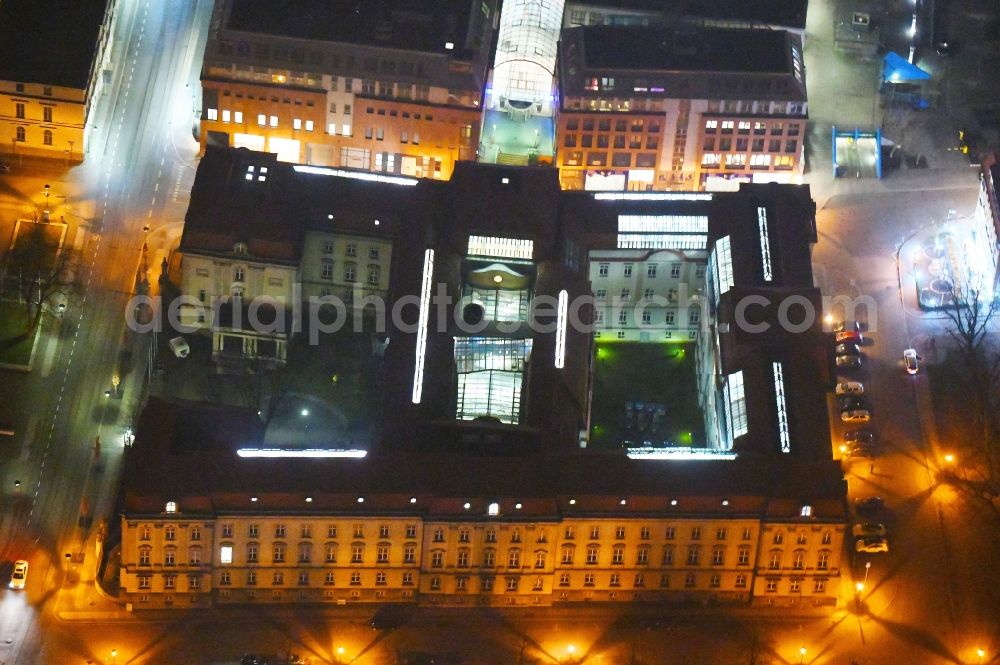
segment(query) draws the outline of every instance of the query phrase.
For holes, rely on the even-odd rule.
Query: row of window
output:
[[[747,138],[736,138],[735,143],[736,152],[745,152],[749,150],[753,153],[763,153],[765,146],[765,138],[751,140]],[[708,136],[703,143],[703,151],[708,152],[716,150],[716,144],[720,152],[727,152],[733,150],[733,138],[721,137],[717,143],[715,137]],[[767,153],[778,153],[782,151],[782,139],[777,138],[768,140],[767,145]],[[798,139],[789,139],[784,141],[784,152],[793,153],[798,149]]]
[[[472,543],[472,529],[462,526],[456,534],[459,543]],[[436,527],[432,532],[432,543],[446,543],[447,531],[442,527]],[[273,524],[273,538],[285,538],[289,536],[286,523]],[[302,522],[299,526],[299,538],[313,538],[313,524]],[[188,529],[188,540],[201,541],[202,528],[198,525],[191,525]],[[563,540],[575,540],[577,534],[576,525],[565,525],[563,532]],[[177,529],[176,525],[165,525],[164,530],[165,541],[176,541]],[[378,537],[384,539],[393,537],[393,531],[390,525],[384,524],[377,528]],[[497,530],[493,528],[484,529],[484,543],[497,543]],[[354,524],[351,536],[356,539],[365,539],[365,524]],[[601,525],[592,525],[587,532],[590,540],[600,540],[602,532]],[[772,544],[784,544],[785,531],[776,528],[771,534]],[[247,538],[260,538],[260,524],[252,523],[247,526]],[[641,540],[651,540],[654,532],[650,526],[640,526],[638,534]],[[221,527],[221,537],[232,538],[234,533],[234,524],[225,522]],[[692,526],[688,534],[690,540],[701,540],[703,533],[702,526]],[[675,540],[678,534],[676,526],[667,526],[663,532],[664,540]],[[728,527],[716,527],[715,540],[726,541],[730,532]],[[406,524],[404,528],[405,538],[417,538],[417,524]],[[616,526],[613,531],[615,540],[624,540],[628,532],[626,526]],[[510,531],[510,543],[522,543],[522,530],[516,527]],[[151,540],[152,528],[143,524],[140,528],[140,541]],[[327,525],[326,538],[337,538],[340,531],[338,525]],[[748,526],[741,529],[740,538],[745,541],[752,540],[754,529]],[[802,545],[809,541],[806,530],[798,530],[796,534],[796,543]],[[821,535],[821,544],[832,543],[832,532],[826,529]],[[548,543],[546,530],[542,529],[538,533],[536,543]]]
[[[16,119],[26,119],[26,102],[14,102],[15,110],[14,115]],[[43,122],[49,123],[53,122],[53,110],[54,106],[46,104],[42,106],[43,117],[42,118]]]
[[[367,284],[371,286],[379,286],[381,279],[381,266],[371,264],[367,268]],[[334,277],[334,262],[330,259],[322,259],[320,269],[320,278],[326,280],[332,280]],[[351,261],[344,264],[343,276],[343,280],[347,282],[353,282],[357,281],[357,265]]]
[[[27,129],[23,126],[17,126],[15,129],[15,140],[18,142],[27,142]],[[54,135],[52,130],[46,129],[42,132],[43,145],[53,145],[53,141]]]
[[[752,135],[761,136],[768,133],[768,123],[760,121],[739,120],[741,121],[709,119],[705,121],[704,129],[705,135],[713,135],[718,132],[723,135],[736,134],[744,136]],[[770,135],[780,135],[784,133],[791,138],[797,136],[801,133],[802,123],[794,122],[788,124],[787,131],[783,122],[771,122],[770,127]]]
[[[589,166],[603,166],[649,168],[655,168],[657,161],[657,153],[640,153],[636,154],[627,152],[619,153],[613,153],[609,164],[607,152],[587,151],[585,164]],[[582,151],[569,151],[564,153],[564,166],[584,166],[584,155]]]
[[[680,278],[683,267],[683,262],[670,263],[670,278],[676,279]],[[646,263],[646,274],[647,278],[657,278],[659,271],[659,263]],[[598,265],[598,277],[608,277],[610,272],[610,262],[600,262]],[[626,278],[632,277],[634,272],[634,263],[622,263],[622,276]],[[696,272],[695,277],[700,278],[704,276],[705,270],[705,265],[699,264],[695,268]]]
[[[637,150],[641,149],[652,150],[658,149],[659,137],[655,135],[647,135],[644,142],[642,135],[633,134],[629,137],[623,134],[616,135],[612,137],[606,134],[597,134],[595,143],[594,134],[578,134],[566,133],[563,139],[563,147],[572,148],[578,147],[587,148],[609,149],[607,148]]]
[[[791,155],[751,154],[748,161],[747,155],[743,153],[725,153],[724,158],[724,165],[726,169],[745,169],[749,163],[750,169],[767,169],[773,166],[776,169],[790,169],[794,167],[795,158]],[[714,169],[723,167],[723,154],[717,153],[705,153],[702,157],[702,167],[708,169]],[[793,152],[796,147],[792,145]]]
[[[505,580],[505,590],[513,592],[519,591],[521,576],[507,576]],[[748,574],[739,573],[733,578],[733,589],[746,589],[748,584]],[[201,575],[187,575],[188,590],[197,591],[202,588]],[[780,582],[780,578],[765,578],[765,593],[777,593]],[[697,588],[698,576],[692,572],[684,576],[683,588],[688,589]],[[138,575],[138,590],[151,590],[152,575]],[[458,576],[454,578],[456,591],[468,591],[469,576]],[[632,577],[632,588],[646,588],[646,574],[639,572]],[[258,586],[258,571],[246,571],[244,580],[245,586]],[[827,580],[823,578],[815,578],[812,585],[812,593],[825,593]],[[609,573],[607,585],[612,588],[622,587],[622,575],[618,573]],[[276,571],[271,574],[271,586],[283,586],[285,582],[285,572]],[[297,586],[311,586],[310,572],[302,571],[297,574]],[[484,576],[480,578],[481,591],[492,591],[494,587],[494,577]],[[176,588],[177,575],[163,575],[164,590],[172,590]],[[788,581],[790,593],[802,592],[803,579],[793,578]],[[595,573],[586,573],[583,577],[582,587],[596,587],[597,577]],[[571,587],[573,577],[568,573],[562,573],[557,583],[560,588]],[[438,576],[430,576],[429,587],[431,591],[442,591],[442,579]],[[220,576],[219,585],[225,587],[233,585],[233,573],[223,572]],[[401,579],[401,586],[414,586],[414,576],[412,572],[403,572]],[[666,590],[672,587],[671,576],[663,573],[659,578],[659,587]],[[709,588],[722,588],[722,575],[712,574],[709,578]],[[382,586],[388,585],[388,574],[380,570],[375,576],[375,585]],[[350,573],[350,586],[360,586],[363,578],[358,570]],[[335,573],[326,571],[323,576],[323,585],[335,586]],[[536,578],[533,583],[533,590],[542,591],[544,587],[543,578]]]
[[[313,545],[309,542],[300,542],[297,547],[297,563],[313,563]],[[702,564],[702,545],[688,545],[686,552],[686,565],[697,566]],[[287,545],[283,543],[272,543],[271,564],[282,564],[286,562]],[[592,544],[586,547],[585,565],[598,565],[601,560],[601,546]],[[725,565],[727,547],[723,545],[714,545],[711,550],[710,565]],[[520,568],[522,564],[522,551],[517,547],[507,551],[506,565],[510,568]],[[571,545],[562,547],[560,561],[562,565],[576,565],[576,548]],[[639,546],[635,552],[634,565],[647,565],[651,563],[649,546]],[[784,554],[782,550],[776,549],[769,552],[767,568],[781,570]],[[676,561],[676,547],[669,545],[662,549],[661,566],[674,566]],[[260,563],[260,543],[248,543],[246,547],[246,563]],[[350,549],[352,565],[365,562],[365,544],[355,543]],[[497,566],[497,551],[487,547],[482,554],[481,564],[485,569]],[[389,564],[391,545],[381,544],[376,547],[375,563]],[[455,565],[460,568],[471,567],[471,549],[459,548]],[[336,564],[339,547],[337,543],[328,543],[324,545],[325,563]],[[806,550],[798,549],[793,552],[791,569],[805,570]],[[737,548],[737,565],[750,566],[751,546],[745,545]],[[625,565],[626,547],[614,546],[611,552],[611,565]],[[233,563],[233,545],[224,542],[220,548],[220,562],[227,565]],[[178,566],[176,547],[166,547],[163,553],[163,566]],[[403,548],[403,564],[416,564],[416,544],[405,544]],[[200,565],[202,561],[202,550],[200,546],[190,546],[188,550],[188,565]],[[831,551],[822,549],[817,555],[816,566],[817,570],[828,570]],[[437,568],[445,567],[445,551],[435,549],[431,554],[430,567]],[[150,546],[140,546],[138,565],[144,567],[150,566],[152,550]],[[534,568],[544,569],[548,562],[548,551],[541,550],[534,553]]]
[[[18,93],[25,93],[25,83],[15,83],[15,91]],[[43,96],[52,96],[53,92],[52,86],[43,86]]]
[[[700,323],[701,313],[699,309],[688,309],[688,326],[696,326]],[[672,309],[667,309],[664,314],[664,324],[671,326],[676,325],[676,310]],[[629,321],[629,313],[627,309],[620,309],[617,318],[619,325],[627,325]],[[641,320],[643,324],[652,324],[652,311],[644,308],[641,312]],[[602,308],[595,310],[595,319],[594,323],[599,325],[605,323],[605,312]]]

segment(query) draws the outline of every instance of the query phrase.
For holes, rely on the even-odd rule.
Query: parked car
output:
[[[861,382],[851,381],[837,383],[835,390],[835,394],[839,396],[848,395],[860,395],[864,393],[864,387]]]
[[[904,350],[903,355],[904,366],[907,373],[912,375],[918,373],[919,369],[919,362],[920,358],[915,349],[908,349]]]
[[[9,588],[17,590],[23,590],[25,587],[26,579],[29,565],[27,561],[23,560],[17,560],[14,565],[13,571],[11,577]]]
[[[884,503],[882,497],[874,496],[875,497],[859,498],[855,499],[855,509],[858,515],[863,516],[872,516],[877,514],[884,508]]]
[[[845,343],[835,346],[835,355],[861,355],[861,348],[856,344],[852,343]]]
[[[858,344],[863,343],[864,339],[863,335],[860,331],[847,330],[835,333],[835,339],[837,343],[849,342],[858,343]]]
[[[845,432],[843,438],[844,442],[850,444],[874,444],[874,435],[872,431],[864,429]]]
[[[861,538],[855,542],[855,551],[861,553],[881,553],[889,551],[888,541],[884,538],[878,537]]]
[[[886,529],[884,524],[872,522],[863,522],[852,525],[852,535],[857,538],[874,537],[886,537]]]
[[[842,411],[866,410],[867,408],[862,398],[856,395],[840,396],[837,401],[839,409]]]
[[[862,409],[854,409],[854,410],[841,411],[841,421],[847,423],[866,423],[870,421],[871,417],[869,411]]]
[[[186,358],[190,353],[190,347],[187,341],[182,336],[178,336],[169,340],[169,346],[176,357],[181,358]]]
[[[836,358],[836,366],[840,368],[850,369],[859,368],[862,364],[860,355],[838,355]]]

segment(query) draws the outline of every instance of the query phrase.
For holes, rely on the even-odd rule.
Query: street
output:
[[[26,594],[4,592],[0,661],[8,663],[66,662],[67,653],[83,653],[87,644],[50,627],[59,598],[93,576],[96,568],[94,540],[99,521],[86,519],[110,514],[124,434],[140,397],[144,341],[126,332],[123,314],[128,300],[146,278],[157,281],[159,258],[146,276],[136,274],[143,258],[144,227],[150,226],[146,264],[163,254],[172,235],[159,229],[182,221],[198,146],[192,138],[191,90],[196,87],[211,2],[128,0],[121,2],[113,62],[113,83],[98,102],[89,122],[92,131],[85,163],[66,170],[64,164],[25,159],[15,162],[0,191],[5,226],[14,212],[27,218],[42,205],[41,188],[49,183],[52,193],[50,220],[68,224],[68,245],[79,250],[77,277],[81,288],[69,301],[63,315],[46,319],[35,352],[35,369],[30,373],[5,373],[0,396],[16,416],[16,446],[1,452],[4,506],[2,527],[3,560],[26,559],[31,563]]]

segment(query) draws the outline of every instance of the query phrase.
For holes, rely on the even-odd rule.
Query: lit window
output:
[[[812,517],[812,507],[809,505],[802,505],[800,512],[801,517]],[[825,539],[825,533],[824,536]]]
[[[234,114],[234,119],[235,123],[243,123],[243,115],[242,111],[235,111]]]
[[[732,288],[734,284],[734,278],[730,237],[724,236],[716,241],[713,260],[715,271],[715,290],[716,300],[722,295]]]
[[[469,238],[467,254],[471,256],[484,256],[500,258],[529,259],[533,258],[533,240],[479,236],[471,235]]]
[[[351,136],[351,125],[349,124],[343,124],[342,127],[342,135],[345,136]]]
[[[328,134],[332,135],[336,135],[336,123],[328,123],[327,132]]]
[[[768,228],[766,207],[762,206],[758,206],[757,211],[760,242],[762,258],[763,274],[765,281],[771,281],[773,277]]]
[[[499,513],[499,503],[490,503],[488,507],[488,515],[493,516],[497,516]]]
[[[265,126],[267,121],[267,118],[265,114],[258,114],[257,118],[257,122],[259,126]]]
[[[224,545],[220,547],[220,564],[232,564],[233,547],[230,545]]]
[[[230,122],[231,118],[231,112],[227,109],[223,109],[222,112],[221,116],[222,122],[226,122],[226,123]]]
[[[213,108],[207,108],[207,119],[214,121],[218,119],[218,110]]]
[[[174,513],[177,509],[176,502],[172,501],[167,501],[165,508],[165,512],[170,513]]]
[[[301,119],[297,118],[293,118],[293,129],[296,130],[300,130],[302,127],[302,123]]]
[[[773,370],[780,444],[782,453],[790,453],[790,441],[783,375],[783,368],[781,362],[773,362],[772,365]],[[803,516],[810,516],[806,513],[807,509],[811,514],[811,508],[808,506],[803,506]]]
[[[270,127],[274,128],[278,126],[278,117],[273,115],[271,115],[269,121]]]
[[[314,130],[314,121],[310,120],[306,120],[305,123],[305,127],[306,131],[310,131],[310,132]]]
[[[725,388],[726,394],[725,411],[731,441],[748,432],[748,426],[743,372],[741,370],[728,375]]]

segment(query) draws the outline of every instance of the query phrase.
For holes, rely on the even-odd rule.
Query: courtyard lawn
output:
[[[602,343],[596,343],[596,364],[592,413],[591,447],[607,449],[620,448],[626,439],[633,446],[667,444],[705,446],[705,434],[702,412],[698,402],[694,343]]]

